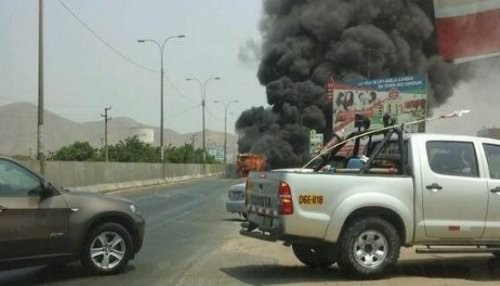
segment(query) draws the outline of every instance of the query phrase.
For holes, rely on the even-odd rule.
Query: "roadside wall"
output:
[[[60,161],[46,161],[45,172],[45,177],[50,181],[58,185],[75,189],[83,189],[93,191],[105,191],[170,183],[191,180],[204,177],[202,164],[164,164],[164,170],[162,164],[144,163],[92,162]],[[221,176],[227,174],[223,164],[207,164],[206,176]],[[35,160],[31,161],[22,161],[23,164],[38,172],[40,168],[38,161]]]

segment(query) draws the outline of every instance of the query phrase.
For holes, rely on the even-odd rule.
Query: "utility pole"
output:
[[[228,165],[227,164],[227,122],[228,106],[232,103],[236,103],[240,102],[238,100],[224,101],[217,100],[213,102],[216,103],[222,103],[224,106],[224,152],[224,159],[223,157],[224,166]],[[302,110],[302,100],[300,103],[300,110]]]
[[[191,144],[193,148],[193,152],[195,148],[195,146],[194,148],[196,134],[193,134],[191,137]]]
[[[101,114],[101,117],[103,117],[105,121],[104,141],[105,153],[105,161],[108,162],[108,151],[107,134],[108,134],[107,129],[108,121],[111,120],[111,117],[108,117],[108,110],[111,110],[111,105],[110,107],[104,108],[105,114]]]
[[[38,142],[37,155],[40,165],[40,172],[43,177],[45,174],[45,162],[43,138],[44,114],[44,103],[43,92],[44,88],[43,84],[44,80],[43,73],[43,13],[43,0],[39,0],[39,43],[38,52],[39,56],[38,61]]]
[[[193,149],[192,152],[192,158],[193,162],[192,163],[196,162],[195,161],[195,157],[196,151],[195,153],[195,148],[194,143],[195,145],[195,140],[196,134],[193,134],[191,137],[191,145]]]

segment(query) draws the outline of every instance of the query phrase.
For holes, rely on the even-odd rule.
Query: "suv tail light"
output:
[[[279,214],[282,215],[289,215],[293,214],[293,205],[291,191],[289,185],[285,182],[281,181],[279,185]]]

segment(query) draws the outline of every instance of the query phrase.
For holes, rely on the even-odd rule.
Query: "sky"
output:
[[[152,43],[138,43],[137,39],[152,39],[161,43],[169,37],[181,34],[187,35],[182,39],[172,38],[166,44],[164,51],[164,127],[182,133],[196,132],[202,129],[201,89],[199,84],[185,78],[195,78],[202,82],[215,76],[221,80],[210,80],[206,86],[206,129],[224,131],[225,105],[213,101],[239,101],[229,105],[227,115],[227,132],[234,133],[234,123],[242,112],[254,106],[267,106],[265,87],[259,84],[256,74],[260,60],[250,47],[262,43],[259,25],[262,14],[262,0],[191,0],[187,1],[159,0],[130,1],[124,0],[44,0],[44,101],[46,109],[63,117],[78,122],[103,120],[104,108],[111,106],[110,118],[128,117],[148,126],[160,127],[160,49]],[[21,101],[38,104],[38,0],[0,0],[0,105]],[[445,104],[434,110],[435,115],[459,109],[471,109],[471,113],[462,118],[429,122],[427,131],[473,135],[480,128],[500,127],[496,110],[500,102],[497,90],[498,69],[487,71],[470,81],[461,83],[455,87],[454,94]]]
[[[475,76],[470,80],[462,82],[455,87],[453,95],[445,104],[433,110],[434,115],[445,114],[455,110],[470,110],[470,112],[462,117],[443,120],[428,121],[427,126],[427,132],[442,133],[468,135],[476,135],[477,131],[484,129],[496,128],[500,128],[500,118],[499,114],[500,98],[498,91],[498,81],[500,74],[498,64],[488,68],[488,65],[482,63],[476,70]],[[495,62],[491,60],[486,60],[494,63],[498,63],[498,57]]]
[[[46,109],[72,121],[81,122],[103,120],[104,108],[111,106],[110,117],[129,117],[145,125],[160,127],[160,49],[153,42],[137,43],[137,39],[151,39],[161,43],[169,37],[182,34],[187,37],[181,39],[172,38],[165,44],[163,65],[165,73],[164,86],[164,127],[182,133],[194,132],[202,130],[201,86],[195,81],[186,81],[186,78],[195,78],[203,83],[209,78],[220,77],[220,80],[209,80],[206,85],[206,129],[224,131],[225,110],[222,102],[239,101],[228,105],[227,114],[227,132],[234,133],[234,123],[241,112],[255,106],[267,106],[265,88],[259,84],[257,77],[258,61],[247,43],[260,42],[259,24],[262,6],[261,0],[191,0],[187,1],[169,0],[147,0],[139,1],[117,0],[44,0],[44,103]],[[0,85],[0,105],[21,101],[38,104],[38,0],[0,0]],[[241,59],[242,54],[246,56],[246,60]]]

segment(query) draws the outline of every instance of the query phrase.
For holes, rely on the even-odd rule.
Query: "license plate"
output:
[[[263,226],[266,227],[271,228],[273,223],[273,217],[264,216],[266,217],[263,218]]]

